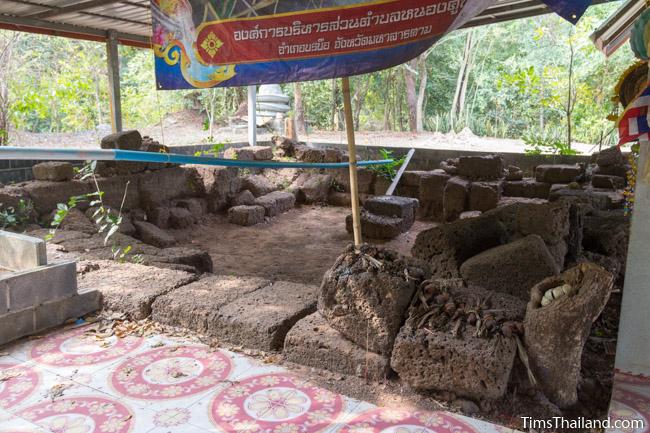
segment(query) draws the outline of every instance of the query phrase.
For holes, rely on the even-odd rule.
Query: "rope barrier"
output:
[[[159,153],[110,149],[57,149],[10,147],[0,147],[0,160],[43,160],[47,161],[60,160],[64,161],[71,160],[81,160],[146,162],[157,163],[186,164],[248,168],[300,168],[327,169],[346,168],[350,166],[349,162],[334,163],[317,163],[270,161],[249,161],[217,158],[201,156],[193,156],[177,154]],[[357,166],[385,165],[392,163],[393,159],[373,160],[355,162]]]

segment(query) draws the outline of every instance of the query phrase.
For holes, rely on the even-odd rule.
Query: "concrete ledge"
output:
[[[99,310],[102,306],[102,293],[96,290],[87,291],[81,292],[71,297],[55,301],[47,302],[34,309],[34,313],[35,331],[37,332],[63,324],[68,320],[78,318],[89,313]]]
[[[71,261],[38,267],[25,271],[12,273],[0,278],[0,297],[5,296],[5,303],[0,299],[0,314],[7,311],[18,311],[26,308],[40,305],[46,302],[56,300],[74,295],[77,291],[76,262]]]
[[[30,269],[47,264],[46,246],[44,240],[20,234],[4,231],[0,231],[0,266],[13,271],[20,271]]]
[[[31,335],[35,332],[34,319],[34,309],[32,308],[26,310],[10,313],[0,316],[0,345],[4,344],[25,336]]]
[[[0,315],[6,313],[9,309],[8,304],[9,306],[9,290],[7,285],[0,282]]]
[[[101,308],[101,294],[97,291],[87,291],[59,300],[47,302],[41,305],[10,313],[0,315],[0,346],[22,337],[28,336],[62,324],[69,320],[74,319],[97,310]]]

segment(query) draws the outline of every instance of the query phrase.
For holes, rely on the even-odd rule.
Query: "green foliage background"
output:
[[[611,141],[613,124],[604,118],[614,109],[610,99],[617,78],[633,61],[631,50],[625,46],[608,60],[597,51],[589,39],[590,33],[622,3],[616,2],[591,8],[576,28],[557,17],[550,15],[455,32],[439,42],[427,59],[428,80],[426,88],[424,125],[426,130],[447,132],[451,129],[450,112],[467,33],[471,31],[477,40],[469,78],[466,103],[459,121],[454,124],[455,131],[469,126],[474,134],[517,139],[527,135],[563,136],[566,125],[564,112],[568,90],[569,48],[572,44],[576,51],[574,67],[577,100],[573,116],[575,140],[585,142]],[[23,34],[16,43],[10,80],[11,122],[14,128],[37,132],[58,132],[88,130],[109,122],[105,49],[103,44],[36,35]],[[151,51],[121,46],[121,78],[125,126],[135,128],[155,124],[166,114],[189,108],[214,110],[216,124],[223,124],[236,110],[245,95],[242,89],[218,89],[207,91],[156,91]],[[408,115],[403,66],[355,78],[352,83],[355,88],[362,85],[366,91],[359,112],[360,129],[370,130],[387,129],[399,131],[408,130]],[[343,108],[339,97],[333,100],[333,80],[303,83],[302,90],[306,115],[312,129],[332,129],[332,112]],[[288,94],[292,94],[292,84],[283,85]]]

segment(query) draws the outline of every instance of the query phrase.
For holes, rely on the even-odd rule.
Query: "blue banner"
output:
[[[458,28],[493,4],[494,0],[248,0],[151,0],[157,89],[182,89],[238,86],[316,80],[363,74],[395,66],[417,57],[448,32]],[[577,21],[588,5],[589,1],[545,0],[552,9],[571,21]]]
[[[549,8],[562,17],[572,23],[576,24],[591,4],[593,0],[542,0]]]

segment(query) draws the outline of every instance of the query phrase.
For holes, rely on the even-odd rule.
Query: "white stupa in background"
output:
[[[282,133],[284,126],[284,119],[287,113],[291,108],[289,105],[290,96],[285,95],[282,90],[280,85],[276,84],[260,85],[257,95],[256,113],[257,119],[257,126],[271,124],[274,130]]]

